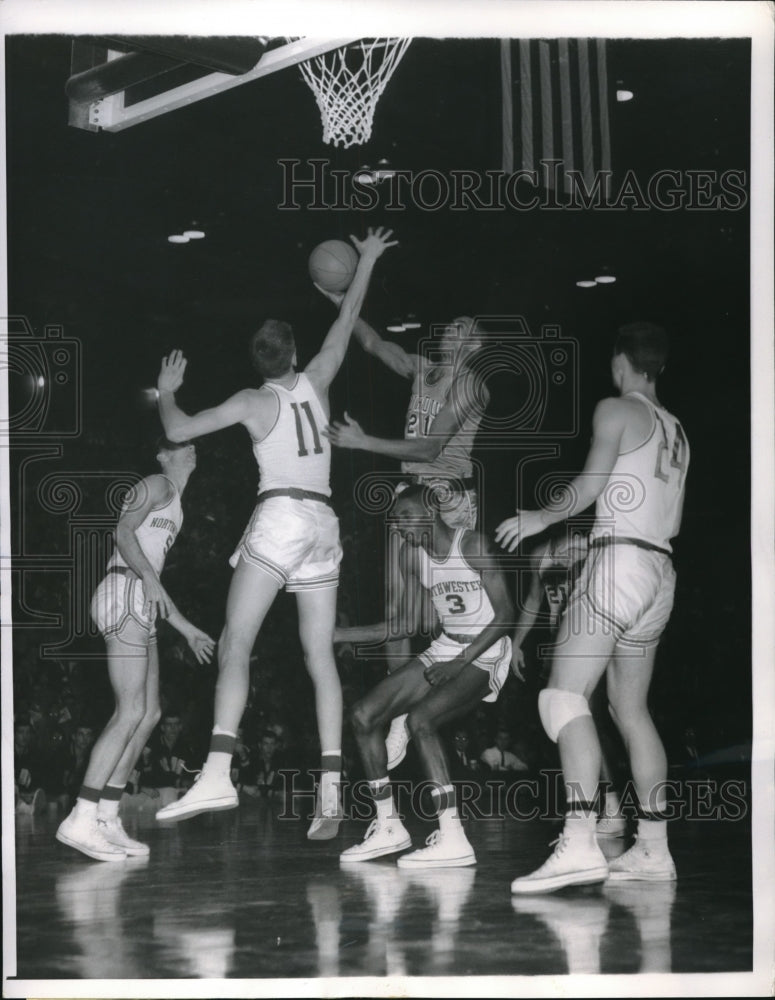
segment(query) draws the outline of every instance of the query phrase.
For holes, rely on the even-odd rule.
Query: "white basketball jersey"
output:
[[[141,549],[157,575],[161,573],[167,553],[174,542],[182,526],[183,518],[180,493],[168,479],[173,488],[172,496],[168,502],[151,510],[136,530],[135,534]],[[128,566],[116,545],[108,565],[108,569]],[[124,504],[123,511],[127,510],[130,505],[137,503],[137,498],[144,486],[143,480]]]
[[[465,529],[456,530],[448,556],[443,559],[433,559],[422,546],[419,550],[420,581],[430,592],[434,606],[444,630],[453,635],[476,635],[494,618],[494,611],[478,571],[470,567],[459,548]]]
[[[636,538],[671,551],[670,540],[678,533],[683,503],[685,479],[690,455],[688,442],[679,421],[665,409],[654,404],[640,393],[632,392],[627,397],[636,398],[649,408],[653,421],[652,430],[647,440],[637,447],[619,455],[605,488],[597,501],[593,538],[608,535],[621,538]]]
[[[288,389],[277,383],[265,383],[265,387],[276,395],[279,405],[279,411],[274,425],[262,440],[253,442],[253,452],[259,467],[260,479],[259,492],[280,488],[298,488],[330,496],[330,475],[331,445],[321,431],[328,425],[328,418],[308,377],[299,372],[292,387]]]

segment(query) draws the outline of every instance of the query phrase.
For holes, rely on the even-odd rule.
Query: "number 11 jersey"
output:
[[[285,387],[275,382],[266,382],[262,388],[274,393],[279,405],[276,421],[270,431],[259,441],[253,441],[253,452],[259,467],[260,479],[259,492],[277,489],[297,488],[330,496],[331,445],[321,431],[328,425],[328,418],[311,382],[305,374],[299,372],[292,387]]]

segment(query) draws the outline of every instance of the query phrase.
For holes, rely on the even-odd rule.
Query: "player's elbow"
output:
[[[177,423],[166,429],[166,437],[173,443],[181,443],[187,440],[189,436],[187,429],[182,423]]]

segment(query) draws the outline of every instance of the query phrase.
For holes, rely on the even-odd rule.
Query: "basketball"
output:
[[[308,268],[311,279],[322,288],[328,291],[338,292],[346,290],[352,281],[358,262],[358,253],[350,244],[337,240],[327,240],[316,246],[310,255],[308,263]]]

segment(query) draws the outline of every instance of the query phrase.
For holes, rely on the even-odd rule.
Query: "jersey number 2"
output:
[[[309,452],[304,439],[304,432],[301,415],[298,404],[294,402],[290,404],[294,412],[295,423],[298,443],[298,456],[303,457],[308,456]],[[310,405],[308,401],[304,401],[300,405],[306,416],[311,428],[314,443],[313,454],[321,454],[323,451],[318,430]]]

